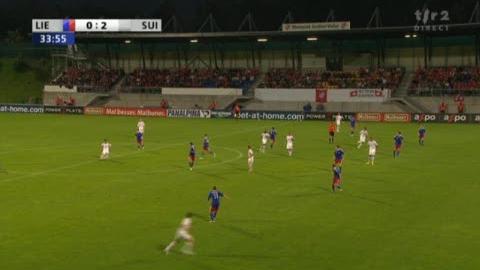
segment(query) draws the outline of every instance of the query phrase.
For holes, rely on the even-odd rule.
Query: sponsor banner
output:
[[[340,114],[342,117],[342,121],[350,121],[351,117],[356,115],[356,113],[344,112],[340,112]],[[326,113],[327,119],[325,120],[334,121],[335,121],[337,113],[327,112],[329,113]]]
[[[43,105],[34,105],[14,104],[0,104],[0,112],[22,113],[44,113],[44,109]]]
[[[131,108],[111,107],[106,107],[104,110],[104,114],[106,115],[121,116],[131,116],[152,117],[166,117],[167,113],[166,109],[156,108]]]
[[[211,111],[211,118],[232,118],[232,112],[230,111]]]
[[[324,31],[345,30],[349,30],[350,28],[350,21],[340,21],[336,22],[323,22],[301,23],[286,23],[282,24],[282,31],[287,32],[292,32],[315,31]]]
[[[269,111],[244,111],[240,113],[240,119],[247,119],[268,120],[290,120],[295,121],[304,120],[305,116],[305,114],[301,112],[289,112]]]
[[[480,122],[480,119],[476,116],[480,116],[480,115],[455,114],[431,114],[416,113],[412,114],[412,121],[417,122],[429,122],[452,123],[471,123]]]
[[[386,99],[390,97],[390,90],[386,89],[328,89],[327,102],[382,102],[386,100]]]
[[[315,112],[311,112],[309,113],[305,113],[304,121],[305,120],[319,120],[324,121],[328,120],[327,115],[326,113]]]
[[[89,115],[103,115],[105,111],[105,108],[101,107],[85,107],[84,110],[84,114]]]
[[[470,121],[468,122],[476,123],[480,123],[480,114],[473,114],[471,115],[470,116]]]
[[[384,113],[383,116],[383,121],[388,122],[411,122],[411,114],[409,113]]]
[[[167,109],[167,114],[169,118],[211,118],[211,111],[209,110],[189,109]]]
[[[419,113],[416,113],[412,114],[412,121],[415,122],[439,122],[441,117],[441,115],[439,114],[429,114]]]
[[[327,102],[328,90],[326,89],[316,89],[316,94],[315,98],[317,103],[325,103]]]
[[[381,122],[383,119],[383,114],[381,113],[357,113],[356,115],[356,119],[359,121],[370,122],[368,121],[375,122]]]
[[[84,112],[84,108],[82,107],[68,106],[70,107],[58,106],[44,106],[44,112],[46,113],[65,114],[83,114]]]
[[[442,115],[442,117],[440,121],[444,122],[453,123],[467,123],[469,119],[468,115],[464,114],[445,114],[447,115]]]

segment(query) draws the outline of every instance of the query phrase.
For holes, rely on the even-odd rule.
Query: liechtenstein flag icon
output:
[[[73,19],[64,19],[63,24],[63,31],[66,32],[74,32],[75,30],[75,20]]]

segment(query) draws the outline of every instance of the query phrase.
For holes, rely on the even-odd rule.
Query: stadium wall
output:
[[[29,105],[21,104],[0,104],[0,113],[24,113],[39,114],[48,113],[52,114],[91,115],[119,116],[170,118],[233,118],[232,111],[216,111],[193,109],[172,109],[150,108],[114,107],[93,107],[55,106]],[[347,112],[342,114],[344,119],[348,120],[354,115],[359,122],[420,122],[443,123],[473,123],[480,124],[480,114],[435,114],[413,113],[391,112]],[[306,120],[329,121],[333,120],[336,112],[317,112],[305,113],[297,111],[288,112],[270,111],[241,111],[239,119],[266,120],[277,120],[300,121]]]

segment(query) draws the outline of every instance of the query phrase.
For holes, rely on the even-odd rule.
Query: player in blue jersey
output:
[[[334,165],[337,166],[341,167],[343,164],[344,154],[345,154],[343,149],[338,145],[337,145],[335,150],[334,153]]]
[[[398,132],[394,138],[394,145],[393,156],[394,158],[399,157],[400,153],[403,143],[404,138],[401,132],[399,130]]]
[[[426,133],[426,129],[425,126],[422,125],[419,129],[418,132],[419,140],[419,144],[423,146],[424,144],[425,137]]]
[[[196,154],[195,145],[191,142],[190,144],[188,160],[189,160],[189,164],[190,170],[193,170],[194,164],[195,166]]]
[[[356,125],[356,120],[355,115],[351,115],[350,118],[350,127],[351,129],[350,136],[354,136]]]
[[[209,200],[211,204],[210,209],[210,222],[212,223],[216,221],[216,217],[220,206],[220,201],[222,197],[226,197],[223,192],[219,191],[216,186],[213,186],[212,190],[209,192],[208,197],[208,202]]]
[[[144,149],[144,140],[143,133],[139,131],[137,131],[135,135],[136,137],[137,145],[138,149]]]
[[[206,154],[211,154],[215,159],[216,155],[215,152],[214,152],[211,150],[209,138],[207,134],[205,134],[203,140],[203,148],[202,155],[204,156]]]
[[[341,186],[342,182],[341,177],[342,170],[340,166],[333,164],[332,167],[333,176],[332,185],[332,191],[334,192],[338,190],[339,191],[343,191],[343,190]]]
[[[271,130],[270,131],[270,135],[271,147],[272,149],[276,141],[277,133],[276,129],[273,126]]]

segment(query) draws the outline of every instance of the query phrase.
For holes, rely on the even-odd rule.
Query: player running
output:
[[[249,144],[248,147],[247,156],[248,172],[251,173],[253,172],[254,158],[254,153],[252,148]]]
[[[208,197],[208,201],[212,200],[211,201],[210,214],[210,222],[212,223],[216,222],[216,218],[220,205],[220,201],[221,197],[226,197],[223,192],[219,191],[216,186],[213,186],[212,190],[209,192]]]
[[[286,148],[289,156],[292,156],[293,152],[293,146],[294,140],[295,140],[293,135],[290,132],[286,137]]]
[[[189,160],[189,166],[190,171],[192,171],[195,164],[196,158],[196,154],[195,145],[191,142],[190,144],[188,160]]]
[[[136,136],[137,146],[138,149],[144,149],[144,142],[143,133],[139,131],[137,131],[135,135]]]
[[[338,145],[337,145],[335,150],[334,153],[334,165],[337,166],[341,167],[343,164],[344,154],[345,154],[343,149]]]
[[[419,140],[419,144],[423,146],[424,144],[425,137],[426,133],[426,129],[425,126],[422,125],[419,129],[418,132]]]
[[[394,138],[394,145],[393,156],[394,158],[399,157],[400,153],[403,143],[404,138],[401,132],[399,130],[398,132]]]
[[[271,149],[272,149],[276,141],[277,132],[275,128],[273,126],[272,128],[269,135],[270,136],[271,146],[270,144]]]
[[[342,182],[341,177],[342,170],[340,166],[333,164],[332,167],[333,176],[332,187],[332,192],[340,191],[344,191],[343,190],[341,186]]]
[[[340,132],[340,127],[342,119],[343,121],[343,116],[340,115],[340,113],[337,113],[336,117],[335,115],[336,127],[336,131],[337,133]]]
[[[358,143],[357,149],[360,149],[362,145],[366,143],[366,140],[368,136],[368,131],[366,127],[365,127],[360,131],[360,135]]]
[[[356,127],[356,117],[353,115],[351,115],[350,118],[350,126],[351,130],[350,132],[350,136],[354,136],[355,131]]]
[[[210,147],[210,143],[209,138],[207,134],[205,134],[203,140],[203,148],[202,155],[204,156],[206,154],[211,154],[213,157],[214,158],[216,157],[216,153],[212,151]]]
[[[373,167],[375,158],[376,152],[376,150],[378,146],[378,143],[371,137],[370,137],[368,142],[369,150],[369,154],[368,158],[367,165],[370,165],[370,163]]]
[[[185,241],[185,245],[182,247],[181,252],[188,255],[192,255],[194,254],[193,250],[194,246],[194,239],[190,232],[192,227],[192,213],[187,213],[183,219],[182,220],[180,226],[177,230],[174,239],[164,250],[164,252],[168,255],[171,250],[175,245],[181,241]]]
[[[102,154],[101,152],[100,159],[103,160],[107,159],[109,158],[111,145],[106,138],[104,141],[101,145],[102,149]]]
[[[335,135],[336,127],[335,123],[332,120],[329,124],[328,128],[329,140],[329,144],[333,144],[334,143],[334,139]]]
[[[137,124],[137,128],[138,132],[142,133],[143,135],[145,127],[145,122],[141,119],[140,118]]]
[[[261,135],[261,144],[260,151],[261,153],[265,153],[266,149],[266,146],[270,137],[270,135],[267,131],[266,129]]]

